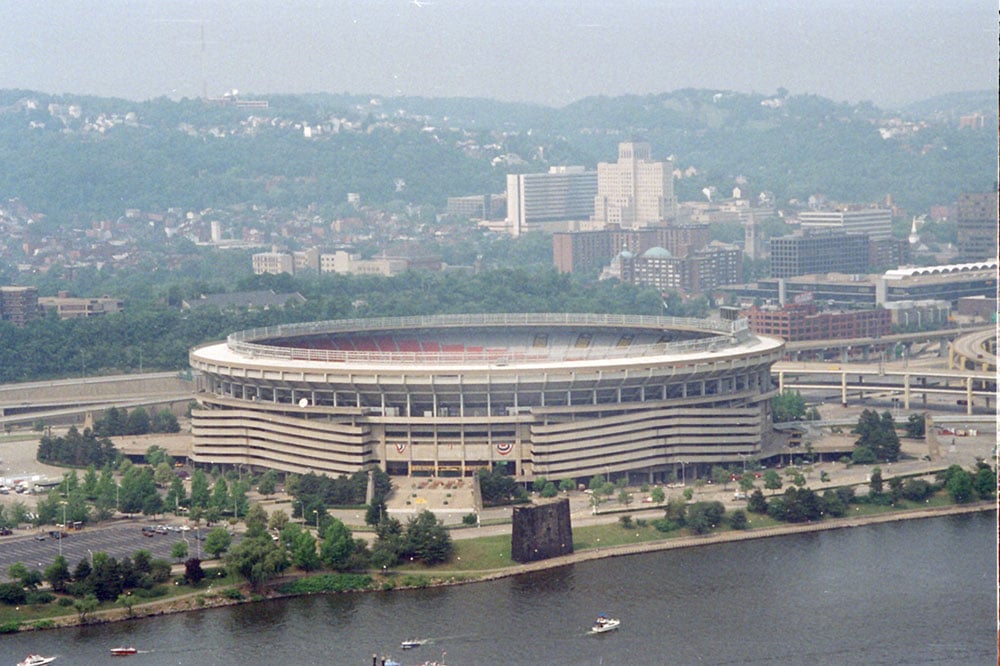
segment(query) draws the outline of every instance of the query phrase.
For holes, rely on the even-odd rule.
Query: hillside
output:
[[[655,157],[674,156],[676,165],[692,174],[676,184],[681,199],[695,199],[706,185],[726,193],[739,179],[748,191],[773,191],[779,204],[821,193],[834,200],[867,202],[887,197],[918,214],[934,204],[954,202],[959,192],[992,188],[997,174],[996,105],[987,93],[960,93],[887,112],[868,104],[848,105],[813,96],[761,95],[690,89],[655,95],[587,98],[559,109],[478,99],[371,98],[365,95],[270,95],[267,108],[246,108],[233,99],[220,103],[160,98],[143,102],[94,97],[55,96],[21,90],[0,90],[0,196],[19,199],[57,224],[80,223],[121,215],[125,208],[199,210],[242,203],[278,208],[317,205],[336,212],[352,191],[369,204],[396,202],[442,206],[448,196],[503,191],[506,172],[545,170],[551,164],[581,164],[593,169],[598,161],[614,161],[618,141],[637,138],[651,142]],[[987,116],[983,130],[959,130],[958,117],[976,112]]]

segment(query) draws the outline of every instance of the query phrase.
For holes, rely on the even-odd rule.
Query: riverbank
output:
[[[998,505],[994,502],[979,502],[974,504],[903,510],[868,516],[831,519],[816,523],[787,524],[741,531],[736,530],[699,536],[688,536],[613,547],[594,547],[564,556],[526,564],[513,564],[505,568],[479,571],[452,571],[440,569],[422,574],[430,579],[428,586],[440,586],[476,583],[566,566],[581,562],[682,548],[693,548],[707,545],[867,526],[876,524],[972,513],[995,511]],[[274,588],[280,584],[311,574],[293,574],[272,582],[272,587],[266,595],[254,596],[244,590],[239,599],[222,594],[225,588],[193,591],[184,595],[134,606],[130,609],[118,608],[96,611],[82,621],[79,615],[69,615],[33,622],[20,627],[21,631],[78,626],[82,624],[98,624],[145,618],[295,596],[277,592]]]

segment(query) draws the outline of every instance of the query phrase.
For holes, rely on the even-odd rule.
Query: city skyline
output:
[[[596,1],[513,2],[292,0],[281,4],[233,1],[148,3],[137,0],[10,1],[0,8],[7,35],[0,49],[0,88],[144,99],[216,96],[235,89],[252,94],[350,93],[383,96],[473,97],[561,106],[592,95],[656,94],[689,87],[771,94],[783,87],[793,94],[814,94],[844,102],[869,101],[888,108],[946,93],[996,89],[997,37],[996,4],[977,0],[866,3],[854,0],[796,3],[774,0],[751,3],[735,0],[607,3]]]

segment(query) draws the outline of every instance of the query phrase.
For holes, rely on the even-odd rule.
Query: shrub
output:
[[[0,634],[17,633],[20,629],[21,625],[20,621],[13,620],[0,625]]]
[[[58,606],[63,607],[73,607],[73,599],[69,597],[60,597],[57,602],[56,602]]]
[[[923,501],[931,496],[934,491],[934,486],[926,480],[920,479],[908,479],[903,484],[901,491],[901,496],[905,499],[913,501]]]
[[[220,596],[229,599],[234,600],[241,601],[245,598],[238,588],[227,588],[220,592]]]
[[[462,521],[463,525],[476,525],[478,521],[476,513],[470,513],[463,516]]]
[[[156,585],[148,589],[138,589],[134,590],[134,594],[136,597],[148,599],[156,598],[164,596],[167,594],[167,587],[162,585]]]
[[[56,599],[56,595],[47,590],[41,590],[28,594],[27,597],[26,602],[33,605],[40,605],[52,603]]]
[[[664,533],[675,531],[681,528],[681,526],[678,522],[664,518],[662,519],[654,519],[650,521],[651,525],[657,530]]]
[[[748,519],[745,511],[741,509],[736,509],[729,517],[730,526],[735,530],[745,530],[748,526]]]

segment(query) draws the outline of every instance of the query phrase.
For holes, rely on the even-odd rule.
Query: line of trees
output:
[[[37,451],[37,459],[44,463],[77,467],[85,467],[89,465],[100,467],[118,460],[120,453],[106,436],[100,436],[88,427],[81,433],[72,425],[65,436],[42,435]]]
[[[180,429],[177,418],[168,408],[156,412],[151,416],[144,407],[136,407],[130,411],[123,408],[111,407],[95,420],[94,431],[97,436],[104,437],[143,435],[150,433],[178,433]]]

